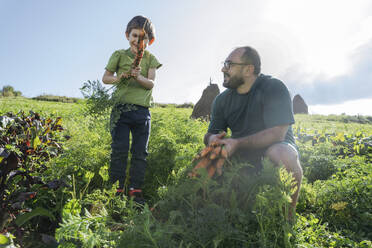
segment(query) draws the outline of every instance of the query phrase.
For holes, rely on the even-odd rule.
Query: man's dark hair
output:
[[[254,65],[254,72],[257,76],[261,71],[261,62],[260,57],[258,53],[254,48],[247,46],[241,48],[245,50],[244,51],[241,57],[242,62],[245,63]]]
[[[148,36],[149,40],[149,44],[151,45],[155,39],[155,28],[154,26],[148,18],[143,16],[136,16],[132,18],[127,25],[126,32],[127,35],[129,35],[133,28],[134,29],[141,29],[143,28]]]

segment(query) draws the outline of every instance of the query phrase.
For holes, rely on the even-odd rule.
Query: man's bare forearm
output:
[[[278,126],[271,128],[266,129],[252,135],[247,136],[240,138],[224,138],[225,134],[221,137],[208,133],[204,136],[204,142],[215,142],[218,144],[223,144],[228,154],[228,156],[232,156],[237,150],[243,150],[258,149],[267,147],[277,142],[283,141],[288,130],[288,125],[284,125],[282,126]]]
[[[288,130],[288,125],[284,125],[282,126],[278,126],[266,129],[252,135],[251,135],[235,139],[238,141],[237,145],[239,149],[258,149],[267,147],[274,143],[278,142],[283,141]]]

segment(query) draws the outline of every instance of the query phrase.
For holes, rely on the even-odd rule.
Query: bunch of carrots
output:
[[[145,43],[144,41],[146,33],[144,29],[145,28],[143,28],[138,38],[137,49],[137,53],[131,67],[133,68],[133,69],[138,67],[142,59],[144,53]],[[130,73],[125,77],[127,79],[133,77],[134,77],[134,75]]]
[[[198,175],[197,170],[201,168],[205,168],[207,171],[209,179],[210,178],[211,178],[215,175],[216,171],[218,175],[222,175],[222,168],[228,156],[227,152],[223,145],[219,145],[216,143],[211,143],[211,144],[207,146],[198,154],[196,156],[193,161],[199,160],[198,162],[189,175],[190,177],[194,177]]]
[[[132,68],[134,68],[138,67],[142,59],[144,51],[145,43],[144,44],[145,34],[146,34],[144,30],[144,28],[139,36],[137,46],[137,53],[132,65]]]

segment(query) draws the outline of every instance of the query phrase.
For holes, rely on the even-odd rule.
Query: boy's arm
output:
[[[128,75],[124,73],[121,74],[119,78],[113,74],[115,74],[115,72],[112,72],[108,70],[106,70],[102,78],[103,83],[106,84],[115,84],[119,82],[121,78],[124,78]]]
[[[137,81],[140,85],[149,90],[153,88],[154,86],[154,82],[156,74],[156,69],[154,68],[150,68],[148,74],[148,78],[144,77],[140,74],[140,68],[136,68],[138,69],[133,69],[132,72],[135,75],[137,75],[136,78]],[[127,76],[123,73],[121,74],[119,78],[113,74],[115,74],[116,73],[106,70],[102,78],[103,83],[108,84],[114,84],[118,83],[120,77],[121,78],[125,77]]]
[[[132,70],[132,72],[135,76],[137,81],[140,85],[146,89],[150,90],[151,89],[154,87],[154,82],[156,74],[156,68],[150,68],[148,72],[148,78],[145,77],[140,74],[140,67],[136,67],[138,68]]]
[[[115,75],[114,77],[114,72],[113,72],[106,70],[102,78],[103,83],[106,84],[112,84],[117,83],[118,79]]]

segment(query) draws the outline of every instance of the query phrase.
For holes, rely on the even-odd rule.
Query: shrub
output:
[[[122,235],[120,244],[129,247],[143,246],[164,247],[285,247],[290,247],[290,227],[287,221],[286,212],[290,199],[290,188],[292,183],[284,169],[280,170],[265,162],[263,173],[259,175],[242,172],[251,171],[249,165],[233,164],[217,181],[207,179],[206,171],[201,171],[201,178],[190,179],[184,178],[176,186],[170,186],[162,199],[156,205],[153,215],[149,212],[138,216],[137,220]],[[274,233],[268,230],[276,230]]]
[[[3,116],[0,116],[0,205],[2,210],[0,213],[0,232],[7,229],[13,231],[17,234],[17,239],[21,237],[24,240],[32,239],[41,233],[50,233],[52,229],[56,227],[58,216],[58,210],[61,206],[60,198],[63,196],[63,188],[69,185],[61,180],[49,180],[43,176],[47,168],[45,164],[51,159],[59,155],[63,150],[61,143],[64,139],[59,132],[63,130],[62,126],[62,120],[59,116],[55,121],[50,118],[45,118],[38,113],[30,112],[28,116],[23,111],[16,115],[10,112]]]
[[[188,103],[179,104],[163,103],[155,103],[154,102],[153,107],[170,108],[174,107],[177,108],[193,108],[194,106],[195,105],[191,102],[186,102]]]
[[[5,85],[7,86],[3,86],[2,90],[0,92],[0,96],[7,97],[17,97],[22,95],[23,94],[19,91],[15,91],[13,87],[9,85]]]
[[[329,178],[336,171],[335,162],[337,158],[333,151],[335,147],[331,143],[328,142],[324,143],[320,143],[313,146],[305,146],[299,143],[300,151],[300,161],[304,171],[304,175],[310,183],[311,183],[317,180],[325,180]]]
[[[178,172],[182,171],[189,166],[194,155],[204,146],[202,138],[206,129],[207,122],[197,121],[188,118],[188,113],[184,113],[191,110],[173,108],[167,109],[156,108],[152,110],[153,115],[152,120],[149,147],[148,165],[146,172],[144,190],[149,198],[157,198],[157,192],[159,187],[173,183],[177,178]]]
[[[314,188],[317,192],[316,203],[315,207],[320,217],[329,223],[332,229],[344,229],[344,233],[351,231],[348,235],[357,239],[360,240],[367,238],[371,240],[372,236],[370,230],[372,230],[372,215],[371,211],[372,201],[372,193],[370,185],[372,185],[372,177],[370,176],[372,172],[372,167],[367,163],[360,162],[359,164],[355,164],[351,167],[343,170],[339,170],[331,179],[323,182],[319,181],[314,184]]]
[[[75,98],[63,96],[48,95],[44,94],[46,95],[40,95],[36,97],[33,97],[32,99],[40,101],[51,101],[55,102],[72,103],[76,103],[80,100],[79,98]]]
[[[334,232],[330,231],[326,223],[321,223],[319,219],[312,214],[305,216],[299,216],[296,224],[294,228],[295,230],[295,247],[338,247],[367,248],[372,246],[372,242],[367,240],[362,241],[358,242],[348,238],[344,236],[338,232]]]
[[[288,208],[293,180],[283,169],[280,170],[265,162],[264,169],[260,175],[241,173],[250,169],[248,165],[236,164],[225,170],[224,174],[217,180],[207,179],[206,171],[201,171],[201,177],[192,179],[183,177],[177,185],[169,186],[167,191],[151,212],[147,205],[141,212],[133,211],[134,207],[131,201],[127,202],[127,208],[123,208],[120,221],[114,221],[113,216],[105,210],[106,204],[99,213],[93,214],[85,209],[85,214],[66,214],[61,228],[57,230],[57,238],[61,241],[71,242],[83,247],[155,247],[290,247],[294,240],[292,236],[292,230],[287,220]]]

